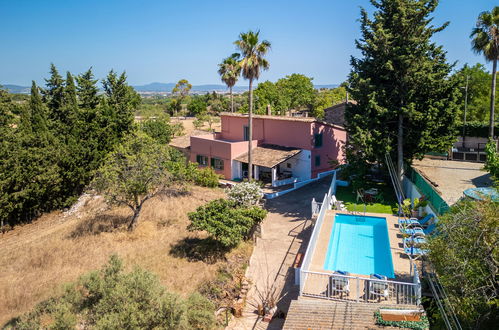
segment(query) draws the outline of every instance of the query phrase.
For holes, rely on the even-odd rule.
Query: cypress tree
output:
[[[350,142],[349,157],[367,163],[376,161],[383,162],[386,152],[390,153],[397,158],[399,175],[402,175],[403,162],[411,162],[414,157],[421,157],[428,151],[444,151],[452,145],[456,135],[457,100],[460,94],[456,79],[449,78],[453,65],[447,64],[445,51],[431,40],[434,34],[443,30],[448,24],[433,28],[430,16],[437,6],[439,0],[371,0],[371,4],[377,9],[372,20],[364,9],[361,9],[361,28],[362,38],[356,41],[356,46],[361,52],[361,58],[351,58],[352,69],[349,78],[349,92],[358,103],[349,108],[346,114],[347,126]]]
[[[48,107],[50,111],[49,118],[53,120],[57,120],[61,121],[63,119],[63,115],[61,112],[61,108],[63,104],[64,100],[64,89],[65,91],[64,81],[62,77],[53,63],[52,62],[50,69],[50,75],[51,75],[49,79],[45,79],[46,83],[46,89],[43,90],[44,100]]]
[[[29,117],[21,120],[27,125],[30,124],[30,128],[33,133],[38,134],[42,136],[46,134],[48,130],[47,127],[46,108],[39,93],[39,89],[34,81],[32,81],[31,93],[29,105],[29,109],[27,109],[26,115]]]
[[[84,73],[76,77],[77,83],[77,93],[81,108],[88,109],[95,109],[99,103],[98,90],[97,85],[96,87],[97,82],[92,72],[92,68],[90,68]]]

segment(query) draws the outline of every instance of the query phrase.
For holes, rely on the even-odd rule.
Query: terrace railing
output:
[[[378,280],[362,277],[309,271],[303,270],[301,276],[304,280],[303,287],[301,287],[301,295],[311,297],[332,300],[371,303],[381,303],[403,305],[420,305],[421,301],[421,286],[418,278],[417,283],[393,281],[389,280]]]

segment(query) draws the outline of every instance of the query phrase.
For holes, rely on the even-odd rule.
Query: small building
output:
[[[253,115],[253,124],[252,157],[254,178],[270,184],[274,186],[316,178],[319,173],[331,170],[335,164],[340,164],[344,162],[343,146],[346,140],[346,132],[344,128],[333,124],[318,121],[313,118],[301,118],[261,115]],[[244,114],[221,113],[221,132],[190,137],[190,160],[197,163],[201,166],[210,166],[227,180],[240,180],[248,177],[248,149],[249,139],[248,116]]]

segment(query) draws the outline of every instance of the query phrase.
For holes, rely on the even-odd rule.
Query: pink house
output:
[[[255,179],[270,183],[275,186],[282,182],[301,181],[317,177],[318,173],[324,172],[332,169],[331,161],[344,162],[343,147],[346,140],[346,130],[342,127],[318,121],[313,118],[299,118],[263,115],[253,115],[253,128],[252,153]],[[243,114],[221,113],[221,120],[222,129],[220,133],[209,134],[190,137],[190,161],[198,162],[200,166],[210,166],[226,179],[233,180],[247,178],[248,164],[247,156],[248,146],[248,116]]]

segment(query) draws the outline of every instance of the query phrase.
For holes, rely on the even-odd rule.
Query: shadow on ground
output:
[[[202,261],[211,264],[216,263],[217,261],[225,259],[226,253],[230,251],[230,249],[222,246],[217,242],[211,238],[189,238],[189,237],[181,240],[176,243],[171,245],[170,254],[171,255],[178,258],[184,258],[190,261]]]
[[[110,232],[123,229],[127,226],[132,217],[128,216],[123,216],[104,214],[98,214],[91,218],[86,219],[76,226],[76,228],[70,233],[69,238],[75,238],[93,235],[97,235],[104,232]]]

